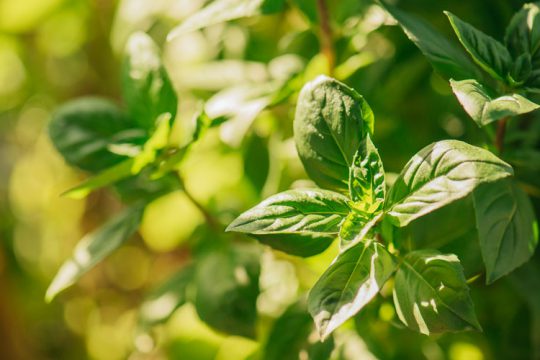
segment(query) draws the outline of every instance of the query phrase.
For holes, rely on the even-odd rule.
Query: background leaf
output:
[[[482,330],[475,316],[473,305],[459,259],[453,254],[446,255],[434,250],[422,250],[409,253],[404,258],[395,276],[394,295],[394,302],[398,316],[402,322],[410,328],[427,335],[445,331],[458,331],[470,329]]]
[[[60,269],[47,290],[46,295],[46,300],[50,301],[60,292],[75,283],[78,279],[129,239],[137,229],[142,218],[145,205],[131,206],[110,220],[97,230],[87,235],[79,242],[74,251],[71,259],[65,262]]]
[[[342,192],[348,191],[349,168],[352,164],[354,156],[367,133],[372,133],[374,120],[372,111],[364,98],[355,91],[339,81],[323,76],[321,76],[303,87],[298,100],[294,122],[294,135],[297,151],[309,176],[321,187]]]
[[[459,81],[449,80],[454,93],[465,110],[479,126],[484,126],[507,116],[514,116],[527,113],[539,109],[539,105],[516,93],[506,95],[494,98],[488,94],[487,89],[475,80],[471,79]]]
[[[473,193],[475,211],[481,249],[486,269],[486,283],[491,283],[512,271],[530,259],[536,248],[538,241],[538,226],[531,203],[527,195],[517,185],[512,179],[504,179],[495,183],[478,187]]]
[[[382,245],[373,241],[365,244],[361,243],[341,253],[321,277],[310,291],[308,299],[308,309],[316,324],[322,339],[327,338],[334,330],[356,314],[368,303],[372,300],[395,270],[395,263],[391,256]]]
[[[406,165],[390,190],[385,208],[390,219],[396,226],[405,226],[413,220],[463,197],[471,193],[479,184],[492,182],[512,175],[513,171],[510,166],[488,151],[456,140],[444,140],[429,145],[416,154]]]
[[[97,172],[112,166],[127,158],[110,152],[109,147],[114,144],[127,143],[139,144],[144,141],[146,134],[142,129],[138,129],[120,109],[110,101],[98,98],[81,98],[67,103],[58,109],[53,115],[49,127],[49,136],[58,151],[70,165],[74,166],[86,171]]]
[[[135,32],[128,40],[122,72],[122,93],[131,117],[141,127],[145,129],[153,129],[159,116],[165,113],[169,113],[173,121],[176,115],[178,101],[174,88],[162,63],[159,49],[150,36],[142,32]]]

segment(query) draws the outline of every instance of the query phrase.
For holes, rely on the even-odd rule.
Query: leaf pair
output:
[[[482,185],[493,193],[478,196],[484,201],[499,201],[490,186],[511,176],[514,172],[510,166],[486,150],[453,140],[440,141],[424,148],[408,162],[387,194],[382,161],[371,139],[373,131],[373,113],[363,98],[352,89],[333,79],[321,77],[305,85],[299,97],[294,123],[294,136],[298,153],[309,176],[320,186],[329,190],[317,189],[290,190],[273,196],[242,214],[226,230],[247,233],[276,249],[295,255],[310,256],[323,251],[337,237],[341,237],[341,252],[311,290],[308,299],[308,308],[323,339],[371,301],[396,270],[394,297],[401,320],[409,327],[424,333],[480,328],[475,317],[461,265],[455,255],[444,255],[435,250],[413,251],[400,259],[390,253],[385,246],[377,241],[380,221],[399,228],[472,194]],[[499,209],[506,209],[507,204],[501,204]]]
[[[454,93],[465,110],[480,127],[505,117],[524,114],[535,110],[540,106],[522,95],[528,92],[536,92],[536,80],[539,70],[535,67],[540,65],[538,52],[538,35],[540,27],[537,17],[539,7],[535,4],[526,4],[512,19],[507,29],[504,44],[478,30],[449,12],[445,12],[460,42],[473,61],[499,85],[497,90],[490,89],[486,84],[484,77],[462,51],[455,46],[424,21],[402,11],[381,0],[381,5],[396,19],[407,35],[419,48],[439,73],[449,79]]]

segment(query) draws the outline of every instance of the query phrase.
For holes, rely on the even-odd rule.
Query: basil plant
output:
[[[395,310],[404,325],[423,334],[473,329],[481,331],[481,325],[476,317],[464,267],[460,259],[464,254],[443,253],[434,238],[424,244],[414,239],[414,231],[403,232],[426,219],[444,224],[455,219],[432,217],[443,210],[460,204],[472,217],[460,219],[464,223],[474,222],[471,232],[479,245],[487,284],[491,283],[520,266],[531,257],[538,241],[537,226],[530,201],[514,180],[512,167],[487,150],[456,140],[439,141],[425,147],[409,160],[391,186],[385,176],[384,167],[373,139],[374,115],[366,100],[353,89],[332,78],[321,76],[304,86],[299,96],[294,122],[294,137],[298,154],[308,175],[320,187],[289,190],[272,196],[242,214],[228,226],[227,231],[249,234],[268,246],[292,255],[307,257],[321,253],[338,239],[340,252],[309,292],[308,309],[323,340],[375,298],[384,286],[392,286]],[[450,242],[461,235],[463,227],[450,226],[446,235]]]

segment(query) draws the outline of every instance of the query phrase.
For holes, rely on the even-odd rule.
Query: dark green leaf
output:
[[[149,36],[142,32],[136,32],[129,39],[126,48],[126,54],[122,71],[122,92],[131,117],[144,129],[153,129],[159,116],[165,113],[169,113],[173,121],[177,110],[177,96],[161,60],[159,48]]]
[[[513,169],[507,164],[488,151],[456,140],[447,140],[434,143],[424,148],[411,159],[406,165],[390,190],[386,204],[387,215],[395,226],[405,226],[413,220],[451,203],[468,195],[479,185],[483,183],[489,183],[513,175]]]
[[[423,20],[415,16],[402,11],[393,6],[381,1],[382,6],[394,17],[410,40],[421,50],[436,71],[444,77],[458,79],[477,78],[478,72],[476,68],[463,51],[455,46],[444,36]]]
[[[162,323],[168,320],[174,312],[177,309],[188,301],[188,286],[192,283],[194,276],[194,266],[186,266],[172,276],[147,296],[141,306],[139,314],[139,322],[144,326],[151,326]]]
[[[73,253],[72,258],[65,262],[60,269],[46,292],[46,300],[50,301],[60,292],[73,284],[83,275],[128,240],[137,229],[142,218],[144,206],[139,204],[128,208],[93,232],[86,235],[77,245]]]
[[[365,243],[361,243],[341,253],[316,283],[309,294],[308,303],[308,309],[314,319],[322,340],[324,339],[343,323],[355,315],[368,303],[372,300],[395,270],[395,263],[392,257],[383,246],[376,242],[372,241]]]
[[[537,52],[540,47],[540,9],[537,3],[529,3],[524,5],[522,9],[515,13],[505,31],[505,44],[515,58],[523,54],[527,53],[532,56]]]
[[[373,114],[367,102],[354,90],[339,81],[321,75],[315,80],[305,85],[300,94],[297,105],[294,123],[294,135],[298,153],[309,176],[321,187],[344,192],[348,191],[349,168],[353,163],[354,156],[366,135],[373,132]]]
[[[169,41],[176,37],[185,33],[201,29],[213,25],[242,18],[274,13],[282,10],[285,0],[214,0],[205,7],[187,19],[181,24],[172,30],[167,37]]]
[[[122,161],[125,157],[112,153],[109,148],[112,145],[126,143],[142,143],[146,135],[143,129],[134,129],[135,125],[131,123],[124,113],[119,110],[117,106],[106,100],[98,98],[81,98],[67,103],[59,108],[53,115],[49,128],[49,134],[53,144],[66,161],[71,165],[87,171],[96,172],[112,166]]]
[[[448,17],[453,28],[459,40],[476,63],[492,76],[502,81],[506,81],[509,73],[512,67],[512,58],[505,46],[498,41],[478,30],[449,12],[444,12]]]
[[[506,95],[495,98],[489,95],[487,89],[474,79],[458,81],[450,80],[451,87],[454,93],[465,110],[477,124],[481,127],[508,116],[515,116],[533,111],[540,107],[539,105],[516,93]]]
[[[285,311],[274,323],[264,347],[262,360],[297,360],[301,357],[301,353],[307,353],[310,360],[318,359],[325,360],[329,358],[334,346],[333,337],[322,343],[319,342],[318,338],[314,341],[310,341],[313,337],[311,335],[314,330],[314,323],[309,313],[308,313],[305,299],[302,299],[288,307]]]
[[[506,179],[493,183],[478,187],[473,193],[477,224],[482,254],[486,268],[486,280],[488,284],[509,273],[530,259],[536,248],[538,241],[538,227],[533,209],[529,198],[517,185],[512,179]]]
[[[340,224],[349,212],[348,199],[344,196],[330,191],[318,189],[304,189],[302,190],[291,190],[272,196],[253,208],[243,213],[228,226],[227,231],[232,231],[250,234],[262,242],[276,249],[292,254],[302,256],[310,256],[321,252],[326,249],[337,236]]]
[[[259,293],[260,255],[255,248],[246,246],[238,247],[231,249],[217,249],[203,255],[197,262],[196,279],[196,293],[195,306],[199,317],[209,325],[221,331],[231,334],[250,337],[255,336],[255,323],[257,314],[256,301]]]
[[[405,256],[395,276],[394,295],[394,302],[398,316],[405,325],[426,335],[447,331],[459,331],[471,329],[481,330],[475,314],[473,305],[459,259],[453,254],[446,255],[434,250],[423,250],[410,253]]]

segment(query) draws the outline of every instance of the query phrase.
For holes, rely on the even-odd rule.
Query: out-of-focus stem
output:
[[[504,140],[506,132],[507,123],[510,117],[506,117],[498,121],[497,128],[495,142],[495,146],[499,152],[499,156],[504,150]]]
[[[321,53],[325,56],[328,63],[328,69],[329,75],[333,75],[333,73],[335,66],[335,53],[333,45],[333,41],[332,30],[330,25],[330,21],[328,9],[326,2],[326,0],[317,0],[317,7],[319,16],[320,28],[320,39]]]

